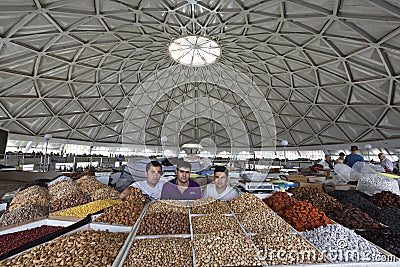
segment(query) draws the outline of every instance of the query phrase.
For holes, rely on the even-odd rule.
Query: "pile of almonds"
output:
[[[154,212],[148,213],[142,219],[138,230],[137,235],[156,235],[179,234],[190,234],[190,227],[189,216],[187,213],[169,212],[168,213],[162,212]]]
[[[150,239],[135,239],[131,247],[128,255],[124,263],[124,267],[135,267],[140,266],[144,267],[163,266],[171,267],[184,266],[192,266],[192,251],[189,238],[152,238]]]
[[[189,211],[187,206],[187,202],[185,200],[185,202],[174,200],[159,200],[161,201],[152,202],[149,206],[147,213],[160,212],[171,212],[184,213],[188,214]]]
[[[230,210],[225,201],[217,200],[213,198],[203,198],[190,202],[190,212],[193,214],[208,214],[213,213],[226,214],[230,213]]]
[[[239,232],[241,232],[241,229],[236,219],[232,216],[227,216],[220,214],[209,214],[202,216],[193,216],[191,217],[193,232],[195,234],[203,234],[221,231],[222,230],[229,230]]]
[[[129,226],[133,226],[136,222],[142,212],[143,208],[144,208],[146,203],[150,201],[147,197],[142,194],[140,190],[135,188],[131,190],[131,195],[128,196],[126,200],[119,204],[109,207],[105,209],[103,214],[98,217],[95,221],[100,222],[111,224],[115,223],[116,224],[120,224]]]
[[[193,245],[195,252],[196,266],[202,267],[221,266],[264,266],[263,262],[259,259],[254,246],[251,240],[243,234],[232,231],[221,231],[203,235],[194,236]]]
[[[234,213],[242,213],[250,210],[257,209],[260,207],[265,207],[264,203],[261,199],[254,195],[247,193],[243,194],[238,197],[229,201],[228,202],[229,205]]]
[[[9,213],[10,212],[16,210],[29,204],[41,206],[48,206],[49,204],[49,194],[47,188],[40,186],[35,185],[37,186],[32,186],[22,191],[18,192],[11,202],[8,208]]]
[[[84,193],[91,196],[91,201],[93,201],[105,199],[115,199],[119,198],[119,192],[113,188],[98,181],[95,177],[96,176],[83,176],[83,177],[75,181],[75,182],[82,191]]]
[[[295,231],[283,220],[268,208],[267,209],[263,208],[258,208],[260,209],[253,210],[237,215],[239,221],[245,229],[247,233],[254,233],[285,232],[283,233]]]
[[[99,266],[97,267],[111,266],[119,252],[128,234],[126,233],[118,233],[103,231],[86,230],[77,232],[66,236],[63,236],[39,246],[28,252],[23,253],[11,259],[0,262],[0,266],[30,267],[33,266],[50,266],[54,267],[63,266]]]

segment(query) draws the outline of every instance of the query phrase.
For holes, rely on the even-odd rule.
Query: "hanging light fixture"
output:
[[[188,36],[182,37],[176,39],[171,42],[168,48],[170,55],[175,61],[181,64],[189,66],[203,66],[208,65],[213,63],[220,57],[221,53],[221,47],[214,41],[209,38],[195,35]]]
[[[286,146],[288,145],[288,141],[286,140],[282,140],[281,143],[284,147],[284,159],[285,167],[287,166],[286,153]]]

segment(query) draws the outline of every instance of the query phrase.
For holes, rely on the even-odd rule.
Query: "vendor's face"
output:
[[[154,187],[159,181],[161,177],[162,173],[161,167],[159,166],[155,167],[151,165],[149,170],[145,172],[146,177],[146,181],[149,185]]]
[[[214,182],[216,187],[219,188],[225,188],[227,185],[228,178],[224,172],[216,172],[214,176]]]
[[[190,177],[190,169],[188,168],[181,167],[176,170],[177,175],[177,179],[180,183],[184,184],[187,183]]]

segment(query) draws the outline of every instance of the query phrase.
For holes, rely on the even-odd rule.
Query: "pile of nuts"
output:
[[[209,214],[202,216],[191,216],[193,232],[195,234],[205,234],[225,230],[229,230],[239,232],[241,232],[241,229],[236,219],[232,216],[227,216],[220,214]]]
[[[200,267],[223,266],[264,266],[263,262],[259,259],[254,246],[251,240],[243,234],[231,231],[221,231],[219,232],[195,236],[192,242],[195,251],[196,265]]]
[[[48,206],[49,204],[49,194],[47,188],[40,186],[32,186],[20,192],[18,192],[11,202],[8,208],[9,213],[10,212],[16,210],[29,204],[32,204],[40,206]]]
[[[94,201],[104,199],[115,199],[119,198],[119,192],[114,189],[113,188],[98,181],[95,177],[96,176],[83,176],[83,177],[75,181],[75,182],[78,186],[85,194],[90,195],[91,199],[91,201]]]
[[[90,197],[87,195],[80,192],[70,192],[69,194],[50,202],[50,212],[53,212],[77,206],[90,202]]]
[[[273,210],[276,212],[278,212],[287,208],[295,204],[297,200],[293,198],[286,193],[284,192],[276,192],[270,197],[264,198],[263,201],[265,203]]]
[[[202,198],[189,203],[190,205],[190,212],[193,214],[207,214],[214,213],[225,214],[229,214],[230,210],[225,201],[217,200],[213,198]]]
[[[141,202],[125,201],[121,203],[104,209],[104,213],[99,216],[94,222],[101,222],[109,224],[114,224],[112,223],[119,224],[129,226],[134,226],[142,211],[145,205]]]
[[[89,194],[94,191],[102,188],[107,185],[105,185],[103,184],[96,179],[95,176],[84,176],[75,181],[76,184],[84,193]]]
[[[356,233],[362,236],[371,242],[372,242],[377,245],[398,257],[400,257],[400,229],[388,228],[381,228],[379,229],[375,229],[364,231],[356,231]]]
[[[381,192],[367,197],[368,200],[375,205],[381,207],[391,207],[400,208],[400,196],[389,191],[383,191]]]
[[[307,241],[297,234],[290,234],[282,232],[269,234],[257,234],[251,238],[258,249],[260,258],[265,259],[268,265],[286,265],[305,264],[324,263],[328,262],[322,253],[321,253],[311,246]]]
[[[147,213],[160,212],[167,212],[165,213],[171,212],[184,213],[188,214],[188,209],[186,200],[185,202],[174,200],[159,200],[161,201],[152,202],[149,206]]]
[[[39,238],[51,234],[65,227],[59,226],[54,226],[42,225],[42,226],[16,232],[0,235],[0,255],[12,250],[23,245]]]
[[[294,231],[289,224],[288,224],[273,212],[268,209],[262,208],[260,209],[254,210],[243,213],[237,215],[238,219],[245,229],[247,233],[257,233],[278,232],[292,232]]]
[[[293,197],[299,200],[311,203],[312,204],[316,207],[322,211],[326,213],[332,211],[342,208],[342,204],[338,201],[321,190],[317,188],[307,187],[299,187],[290,192],[293,194]]]
[[[188,213],[167,212],[155,212],[151,213],[147,213],[142,219],[138,230],[137,235],[156,235],[179,234],[190,234],[190,226],[189,217]]]
[[[325,227],[321,227],[317,228],[312,231],[306,231],[303,236],[320,251],[324,251],[324,256],[328,258],[332,262],[367,262],[382,261],[386,255],[382,255],[378,249],[353,231],[338,224],[332,224]]]
[[[264,203],[261,199],[254,195],[247,193],[243,194],[238,197],[229,201],[228,202],[231,208],[234,213],[242,213],[250,210],[257,209],[260,207],[265,207]]]
[[[54,212],[60,210],[69,208],[84,204],[90,202],[90,196],[82,192],[76,184],[72,181],[62,181],[49,187],[50,203],[50,212]]]
[[[118,199],[119,197],[119,192],[112,188],[108,186],[104,185],[105,187],[98,189],[90,193],[91,201],[101,200],[112,199]]]
[[[121,200],[113,200],[109,199],[111,200],[99,200],[82,205],[74,207],[61,211],[57,212],[51,215],[58,216],[71,216],[75,217],[84,218],[89,214],[93,214],[104,209],[114,205],[122,203],[121,202]]]
[[[142,212],[142,211],[145,206],[150,200],[150,199],[141,193],[140,189],[134,188],[130,188],[131,193],[126,199],[126,200],[119,204],[109,207],[104,210],[104,213],[95,220],[97,222],[101,222],[105,223],[112,224],[112,223],[125,225],[129,226],[133,226],[136,222]]]
[[[341,209],[333,210],[325,214],[336,222],[350,229],[372,229],[381,228],[382,226],[380,223],[372,218],[366,213],[357,208],[350,205],[344,205]]]
[[[160,266],[176,267],[177,266],[192,266],[192,251],[189,238],[152,238],[150,239],[135,239],[132,245],[128,255],[124,263],[124,267],[131,267],[141,266],[145,267]]]
[[[48,206],[41,206],[29,204],[27,205],[11,212],[5,212],[0,218],[0,226],[4,226],[19,223],[25,221],[47,216],[49,214],[49,210]]]
[[[301,201],[297,201],[296,204],[284,210],[279,212],[279,215],[287,222],[291,225],[297,230],[300,231],[311,230],[318,227],[327,225],[333,223],[325,214],[311,204],[306,202]]]
[[[39,246],[28,252],[23,253],[11,259],[2,261],[0,266],[16,266],[20,267],[43,266],[52,266],[56,267],[61,266],[97,266],[101,267],[106,266],[111,266],[119,252],[128,234],[126,233],[116,233],[112,232],[87,230],[74,233],[70,235],[61,237]]]

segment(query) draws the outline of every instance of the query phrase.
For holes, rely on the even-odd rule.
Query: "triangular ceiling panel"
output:
[[[276,129],[278,139],[288,139],[291,146],[316,146],[373,140],[398,139],[396,120],[399,116],[400,93],[397,80],[400,72],[400,38],[396,31],[400,26],[395,10],[400,8],[400,3],[392,0],[380,1],[325,0],[281,1],[151,1],[41,1],[19,0],[0,3],[0,36],[0,120],[0,125],[11,132],[34,138],[46,132],[52,133],[54,137],[80,141],[109,143],[122,142],[126,126],[133,137],[127,139],[135,145],[143,145],[139,133],[147,134],[147,145],[161,145],[159,135],[168,127],[168,134],[179,134],[169,126],[183,127],[187,119],[206,114],[231,125],[233,140],[227,140],[226,135],[200,124],[201,134],[189,127],[182,136],[184,142],[198,142],[200,138],[209,138],[228,151],[232,144],[244,145],[244,139],[250,140],[251,146],[260,146],[265,125]],[[213,64],[196,68],[177,64],[168,53],[168,46],[172,40],[187,35],[208,36],[222,47],[221,57]],[[274,120],[267,118],[270,107]],[[132,122],[128,128],[125,119]]]

